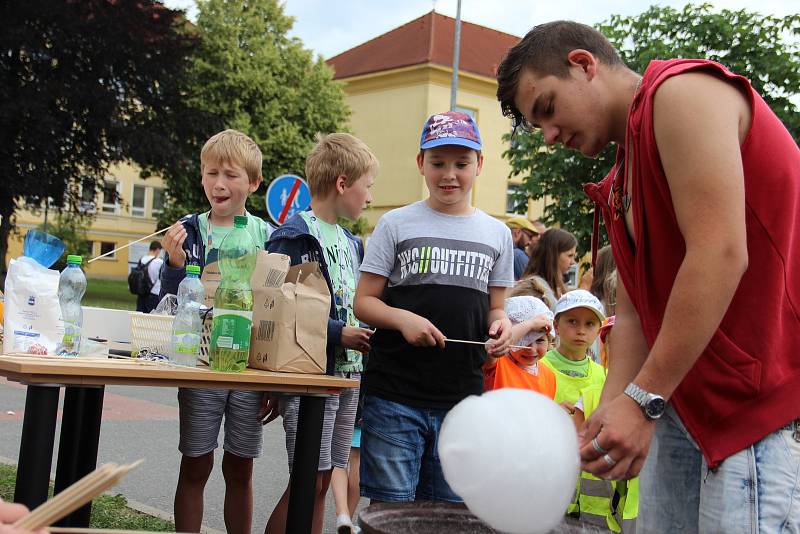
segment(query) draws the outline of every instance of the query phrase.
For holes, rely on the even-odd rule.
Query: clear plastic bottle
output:
[[[202,333],[202,321],[200,314],[205,298],[204,288],[199,278],[200,274],[200,267],[195,265],[187,265],[186,270],[186,275],[179,285],[177,299],[178,301],[176,315],[173,321],[172,332],[172,351],[170,357],[171,361],[176,364],[191,367],[196,367],[200,348]]]
[[[210,358],[210,366],[212,370],[242,372],[246,367],[248,362],[253,311],[253,296],[250,280],[256,264],[257,248],[246,228],[247,224],[247,216],[235,216],[234,227],[220,245],[218,259],[221,281],[216,291],[211,335]]]
[[[59,356],[76,357],[80,354],[82,321],[83,317],[81,302],[87,286],[87,281],[81,268],[82,256],[68,255],[67,260],[67,266],[60,275],[58,293],[64,329],[64,335],[61,342],[57,347],[56,352]]]

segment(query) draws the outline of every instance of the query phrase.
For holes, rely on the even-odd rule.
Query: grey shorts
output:
[[[178,392],[180,427],[179,451],[186,456],[199,457],[215,450],[218,446],[217,440],[224,414],[225,424],[224,450],[242,458],[255,458],[261,455],[263,436],[262,424],[258,417],[264,393],[255,391],[245,391],[179,388]]]
[[[333,395],[326,398],[318,471],[330,470],[332,467],[347,468],[359,396],[359,388],[345,389],[338,395]],[[300,397],[282,397],[280,404],[280,412],[283,418],[283,424],[286,434],[286,446],[290,473],[292,468],[297,428],[298,413],[300,402]],[[336,376],[360,380],[360,373],[351,373],[335,372]]]

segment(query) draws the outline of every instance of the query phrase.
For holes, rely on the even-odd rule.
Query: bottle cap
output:
[[[200,275],[201,270],[199,266],[197,265],[187,265],[186,268],[186,272],[187,274],[191,274]]]
[[[72,264],[81,265],[82,263],[82,256],[76,255],[68,255],[67,258],[67,262],[68,264]]]
[[[236,227],[243,228],[247,226],[247,216],[235,216],[234,219],[234,226]]]

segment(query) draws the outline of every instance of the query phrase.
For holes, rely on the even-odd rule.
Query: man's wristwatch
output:
[[[634,383],[631,383],[625,388],[624,393],[634,400],[641,408],[646,418],[650,420],[656,420],[662,416],[666,407],[666,401],[662,396],[645,391]]]

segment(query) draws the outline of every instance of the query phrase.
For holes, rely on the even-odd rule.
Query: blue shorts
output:
[[[444,478],[438,454],[438,435],[447,410],[421,409],[366,394],[364,398],[361,445],[360,480],[362,496],[379,502],[406,502],[418,500],[451,502],[458,503],[463,502],[451,489]]]

